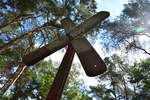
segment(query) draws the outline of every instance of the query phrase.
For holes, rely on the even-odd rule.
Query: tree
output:
[[[106,57],[104,60],[107,65],[107,70],[104,74],[97,77],[98,82],[99,82],[97,86],[93,87],[91,87],[92,93],[93,93],[98,97],[96,98],[100,98],[102,100],[106,100],[104,99],[109,100],[107,99],[119,100],[119,97],[121,100],[121,98],[126,100],[130,100],[129,97],[130,96],[132,91],[129,87],[128,85],[129,83],[128,84],[128,79],[126,78],[129,72],[128,64],[127,64],[124,62],[123,61],[118,55],[115,54],[110,57]]]
[[[108,99],[119,100],[121,99],[126,100],[148,100],[150,99],[149,95],[150,91],[149,92],[150,88],[149,85],[150,85],[149,81],[150,69],[149,70],[150,61],[149,59],[139,62],[135,62],[133,66],[131,66],[125,63],[118,55],[115,54],[110,57],[106,57],[105,59],[105,63],[106,63],[108,68],[106,73],[97,77],[97,79],[99,83],[95,86],[91,86],[91,94],[95,97],[102,100],[110,100]]]
[[[122,12],[118,17],[113,20],[115,21],[110,20],[106,21],[103,25],[102,38],[106,41],[102,41],[103,44],[106,50],[113,48],[118,49],[124,48],[127,52],[133,50],[134,52],[137,51],[141,51],[148,55],[150,55],[149,49],[148,51],[149,46],[148,44],[150,40],[150,37],[149,32],[150,34],[149,27],[149,17],[148,19],[150,8],[149,10],[150,1],[148,0],[129,0],[129,3],[124,5],[124,8]],[[145,40],[141,40],[142,37],[146,39]]]
[[[46,98],[47,94],[52,83],[57,70],[57,67],[52,65],[52,63],[49,59],[49,61],[44,61],[40,62],[33,66],[28,67],[22,75],[14,86],[13,86],[8,94],[8,100],[29,99],[27,98],[30,98],[38,100],[42,100]],[[77,71],[78,67],[77,65],[73,65],[72,67],[73,67],[71,71],[66,85],[64,91],[62,98],[62,100],[66,100],[76,98],[79,100],[88,100],[85,98],[90,98],[85,92],[80,90],[80,89],[82,82],[82,81],[77,79],[79,72]]]
[[[133,65],[130,69],[130,75],[129,79],[130,77],[130,82],[134,87],[135,96],[134,98],[138,99],[136,100],[141,99],[146,100],[150,99],[149,92],[150,94],[150,86],[149,88],[150,84],[149,78],[150,76],[149,77],[150,73],[150,66],[149,68],[150,64],[150,60],[147,60],[143,61],[139,63],[135,63],[134,66]]]

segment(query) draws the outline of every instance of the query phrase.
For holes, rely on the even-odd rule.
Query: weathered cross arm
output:
[[[78,37],[80,38],[77,38],[71,41],[71,43],[77,54],[83,67],[86,74],[87,75],[91,77],[99,75],[103,73],[107,70],[107,68],[103,60],[102,59],[92,46],[87,39],[83,37]]]
[[[68,36],[64,36],[60,38],[61,39],[56,40],[49,44],[41,48],[38,48],[40,49],[34,51],[23,57],[23,62],[28,66],[32,65],[48,56],[58,50],[62,48],[68,44],[69,42],[69,38]],[[101,12],[100,12],[86,20],[82,23],[70,31],[70,32],[69,36],[73,38],[75,38],[79,36],[83,35],[87,32],[93,28],[102,21],[106,19],[109,15],[109,12],[103,11]]]

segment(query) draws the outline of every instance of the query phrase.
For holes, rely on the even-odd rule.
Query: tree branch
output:
[[[20,36],[13,40],[12,40],[8,43],[0,47],[0,53],[4,51],[8,48],[12,46],[12,45],[16,45],[17,44],[23,39],[27,38],[32,35],[41,30],[44,28],[48,27],[49,26],[55,26],[61,28],[61,25],[57,24],[54,23],[56,22],[51,21],[49,22],[48,22],[41,26],[36,28],[35,29]]]
[[[143,51],[147,54],[150,55],[150,52],[146,51],[145,49],[141,47],[130,43],[129,41],[125,40],[129,45],[135,48]]]
[[[13,84],[17,81],[24,71],[27,66],[23,65],[25,64],[20,64],[14,76],[12,77],[14,78],[12,78],[5,84],[1,90],[1,94],[0,95],[5,95],[5,93],[6,93],[8,89],[10,89]]]
[[[31,15],[33,14],[22,14],[18,16],[9,22],[4,24],[5,25],[0,25],[0,29],[2,29],[12,24],[18,23],[18,22],[32,18],[36,18],[42,16],[42,13],[41,15],[33,16]]]

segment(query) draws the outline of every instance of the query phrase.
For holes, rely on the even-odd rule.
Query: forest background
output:
[[[103,8],[103,3],[97,5],[98,1],[92,0],[1,0],[0,3],[0,72],[0,98],[3,100],[44,100],[52,83],[60,62],[53,61],[53,58],[44,60],[39,62],[33,66],[29,66],[25,68],[21,66],[22,64],[22,57],[27,54],[59,38],[65,34],[60,22],[63,18],[68,17],[72,19],[74,23],[79,24],[89,17],[86,13],[82,12],[77,9],[77,6],[82,4],[83,7],[89,9],[91,13],[95,14],[102,9],[97,10],[98,6],[102,6]],[[96,47],[99,46],[103,49],[97,51],[100,55],[103,55],[103,58],[107,66],[107,71],[103,74],[96,77],[97,83],[88,87],[82,78],[79,77],[85,72],[79,70],[83,69],[79,63],[74,63],[70,72],[69,77],[65,86],[61,100],[150,100],[150,50],[149,52],[150,46],[149,44],[150,40],[150,0],[129,0],[124,5],[122,10],[120,14],[116,17],[111,17],[104,21],[102,23],[86,34],[86,36],[92,44],[96,43]],[[21,75],[14,84],[15,78],[21,74]],[[65,48],[59,52],[63,55]],[[108,2],[111,4],[112,0]],[[113,11],[115,12],[111,15],[118,12]]]

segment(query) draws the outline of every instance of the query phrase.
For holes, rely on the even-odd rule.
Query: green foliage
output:
[[[130,83],[134,85],[135,86],[138,91],[139,89],[139,93],[138,93],[135,95],[139,98],[143,98],[142,99],[146,100],[150,99],[149,92],[150,94],[150,78],[149,80],[150,74],[150,60],[146,60],[144,61],[140,62],[142,63],[135,63],[134,66],[133,65],[130,69]]]
[[[3,58],[3,57],[0,56],[0,67],[2,67],[6,65],[6,63]]]
[[[11,95],[9,96],[5,96],[1,97],[0,95],[0,98],[3,100],[11,100],[12,96]]]
[[[20,10],[21,12],[32,11],[35,9],[37,4],[38,4],[39,0],[16,0],[18,1],[14,0],[9,0],[9,3],[11,6],[12,7]]]
[[[31,98],[35,98],[39,100],[43,100],[46,96],[48,92],[49,87],[53,80],[53,74],[52,76],[51,72],[56,72],[56,68],[55,70],[50,62],[41,62],[34,66],[35,67],[37,68],[30,67],[24,72],[21,78],[21,80],[20,78],[16,84],[15,83],[14,89],[11,90],[11,91],[13,94],[11,99],[16,99],[16,100],[20,98],[21,99],[30,97]],[[45,68],[44,70],[40,70],[40,69],[38,65],[42,65],[43,64],[42,68],[43,67]]]
[[[135,17],[136,19],[139,15],[139,12],[138,12],[140,5],[137,3],[127,3],[129,4],[125,4],[125,9],[123,11],[124,14],[130,17]]]
[[[14,53],[11,49],[7,49],[7,50],[2,53],[1,52],[0,59],[0,67],[4,67],[5,66],[10,62],[11,62],[12,56],[13,58]]]
[[[131,76],[130,74],[131,78],[130,82],[132,83],[136,83],[140,85],[141,83],[142,87],[145,87],[149,85],[149,83],[150,79],[149,81],[150,73],[150,60],[145,60],[147,61],[144,61],[140,63],[135,64],[135,65],[130,68]]]
[[[57,71],[57,68],[53,66],[51,61],[41,61],[35,65],[27,68],[27,69],[11,90],[11,91],[8,96],[5,97],[9,98],[8,97],[11,99],[6,99],[7,100],[14,100],[23,99],[32,98],[37,100],[41,100],[45,99],[47,95],[51,85],[54,79],[54,77]],[[62,98],[62,100],[90,100],[90,98],[85,92],[84,90],[83,93],[80,89],[81,85],[81,80],[77,80],[78,74],[79,73],[77,70],[76,65],[73,65],[73,69],[72,69],[65,87],[64,92]]]
[[[97,86],[93,87],[91,87],[91,93],[96,96],[100,99],[105,100],[113,99],[118,100],[116,99],[120,96],[124,96],[125,94],[126,89],[124,89],[124,88],[126,84],[124,84],[124,75],[125,75],[123,71],[127,70],[123,68],[127,67],[126,66],[118,55],[115,54],[110,57],[106,57],[104,60],[107,66],[107,71],[103,74],[98,77],[97,78],[98,82],[99,82]]]
[[[2,39],[0,39],[0,45],[1,47],[4,43]]]
[[[106,63],[108,68],[107,72],[102,75],[100,75],[97,79],[99,83],[95,86],[91,86],[91,94],[92,94],[98,98],[103,100],[107,99],[105,100],[113,99],[118,100],[117,98],[129,100],[149,100],[150,98],[149,94],[150,92],[150,61],[149,59],[142,61],[139,63],[135,63],[134,66],[129,66],[128,64],[124,63],[122,59],[118,56],[115,54],[110,57],[106,57],[105,59],[105,63]],[[134,89],[132,88],[133,86],[134,88]]]

